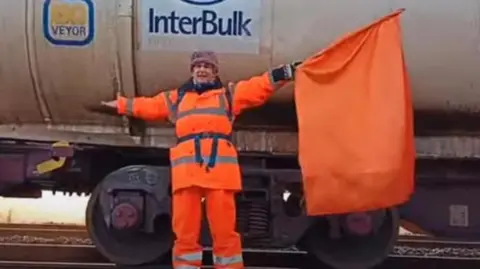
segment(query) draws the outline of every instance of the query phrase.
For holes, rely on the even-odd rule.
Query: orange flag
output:
[[[400,21],[399,16],[403,9],[388,15],[371,24],[348,35],[324,50],[303,62],[297,69],[295,83],[295,97],[299,131],[299,162],[302,170],[305,198],[308,215],[338,214],[373,210],[395,206],[407,201],[412,193],[414,186],[414,166],[415,156],[411,92],[403,55]]]

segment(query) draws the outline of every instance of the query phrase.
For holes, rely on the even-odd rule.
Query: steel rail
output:
[[[83,226],[67,225],[56,225],[44,224],[40,225],[18,224],[0,224],[0,240],[4,242],[0,244],[0,268],[116,268],[106,258],[101,255],[88,239],[88,234]],[[399,236],[396,246],[390,256],[379,268],[426,268],[480,268],[480,241],[466,241],[420,236]],[[305,252],[297,250],[259,249],[244,249],[246,264],[251,264],[257,266],[251,268],[270,268],[274,265],[278,268],[309,268],[309,259]],[[60,240],[52,240],[61,244],[53,244],[47,240],[46,244],[39,240],[24,239],[28,237],[81,237],[88,241],[78,241],[82,244],[64,243]],[[205,249],[206,262],[211,264],[210,256],[211,252],[210,248]],[[13,243],[8,240],[8,236],[19,237],[20,241],[14,238]],[[318,265],[314,268],[319,269]]]
[[[0,237],[17,236],[47,237],[46,238],[65,236],[63,237],[71,237],[88,238],[88,232],[84,226],[76,225],[69,225],[47,224],[0,224]]]

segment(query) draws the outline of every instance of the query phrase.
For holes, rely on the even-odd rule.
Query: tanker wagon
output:
[[[385,259],[396,241],[400,221],[412,224],[433,235],[456,238],[480,239],[480,211],[474,205],[479,198],[480,156],[479,124],[480,92],[479,14],[478,1],[414,0],[391,1],[237,0],[0,0],[0,95],[0,190],[3,197],[41,197],[41,189],[91,195],[86,214],[86,222],[91,238],[101,253],[114,263],[128,265],[146,264],[168,256],[173,237],[170,225],[169,165],[168,148],[175,142],[172,126],[162,122],[144,122],[137,119],[93,113],[88,107],[113,98],[119,93],[125,96],[152,96],[162,90],[175,88],[188,78],[189,55],[196,49],[215,50],[220,56],[220,75],[223,81],[234,81],[258,74],[280,64],[301,60],[318,51],[336,39],[398,8],[406,8],[401,17],[406,58],[413,89],[417,156],[416,167],[416,190],[409,202],[396,208],[337,216],[333,218],[305,216],[300,171],[297,161],[297,142],[296,119],[291,85],[281,88],[268,103],[239,117],[235,124],[234,141],[238,147],[243,178],[243,191],[237,196],[238,226],[246,249],[284,249],[294,246],[335,268],[370,267]],[[204,226],[202,241],[209,245],[208,229]]]

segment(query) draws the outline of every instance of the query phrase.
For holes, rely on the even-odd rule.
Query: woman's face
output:
[[[208,63],[198,63],[193,66],[193,72],[192,76],[195,82],[198,83],[209,83],[215,81],[216,76],[216,72],[215,71],[214,66]]]

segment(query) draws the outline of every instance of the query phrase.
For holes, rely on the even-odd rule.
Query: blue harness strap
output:
[[[221,133],[207,132],[199,133],[191,134],[177,138],[177,144],[190,140],[194,139],[195,153],[195,161],[201,165],[203,165],[204,161],[201,152],[201,147],[200,140],[203,139],[209,138],[213,139],[212,144],[211,154],[208,161],[207,168],[212,168],[215,166],[218,154],[218,140],[223,139],[228,141],[232,141],[231,135]]]
[[[201,147],[200,140],[203,139],[209,138],[213,139],[212,144],[211,152],[206,169],[209,171],[209,169],[214,167],[216,163],[218,154],[218,143],[219,139],[223,139],[232,142],[232,134],[227,134],[211,132],[204,132],[202,133],[197,133],[186,135],[181,137],[177,137],[177,145],[183,142],[194,139],[195,155],[195,160],[201,167],[204,163],[204,160],[201,154]],[[227,116],[231,122],[232,120],[232,98],[230,90],[226,89],[225,93],[228,105]],[[178,91],[178,97],[172,109],[173,113],[177,114],[178,108],[186,93],[186,91],[182,89]]]

